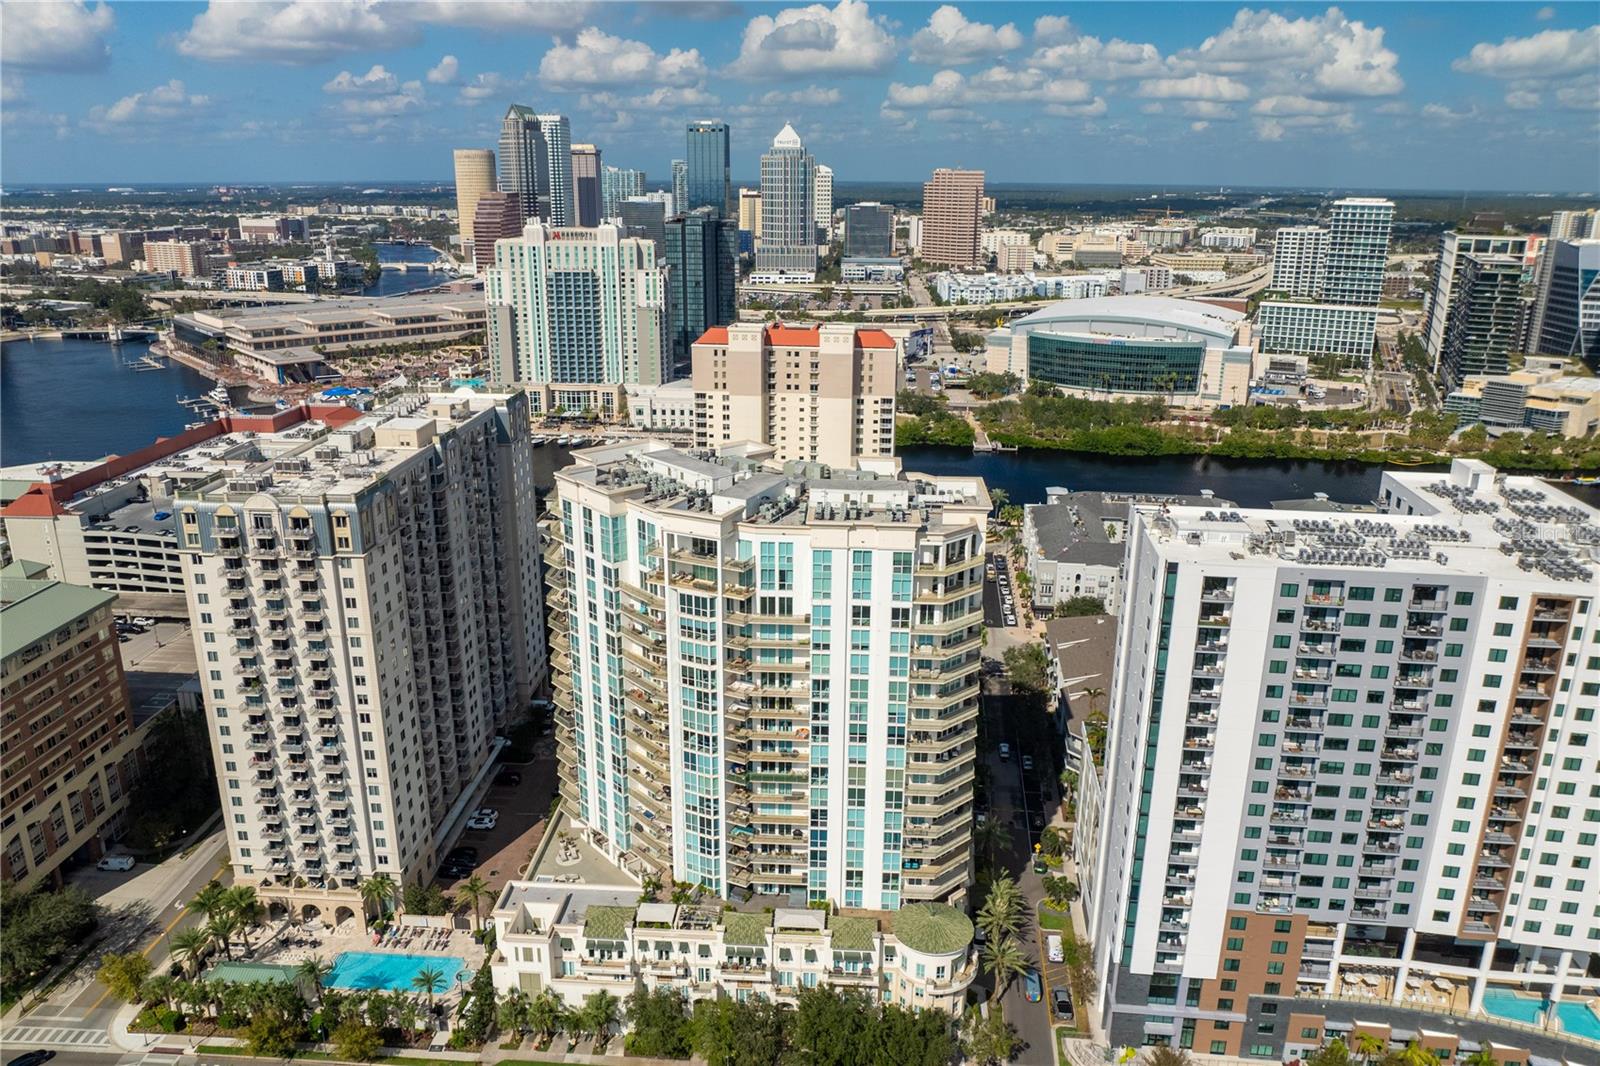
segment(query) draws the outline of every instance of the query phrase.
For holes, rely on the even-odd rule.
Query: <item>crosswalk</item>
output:
[[[25,1045],[58,1048],[93,1049],[112,1047],[106,1030],[62,1027],[28,1026],[13,1026],[6,1029],[3,1035],[4,1043],[13,1047]]]

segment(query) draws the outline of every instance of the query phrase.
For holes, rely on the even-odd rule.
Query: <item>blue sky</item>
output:
[[[1600,32],[1594,3],[1404,3],[1243,7],[1219,3],[886,3],[852,0],[810,5],[696,2],[635,4],[550,0],[329,0],[211,3],[8,0],[0,40],[0,182],[391,180],[448,179],[452,147],[492,146],[499,117],[512,101],[569,114],[575,139],[599,143],[606,162],[665,178],[689,118],[724,118],[733,125],[735,177],[753,178],[759,151],[788,120],[839,180],[920,180],[933,165],[980,166],[991,180],[1587,191],[1600,187]]]

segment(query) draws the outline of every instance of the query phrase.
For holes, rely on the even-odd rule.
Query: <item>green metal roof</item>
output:
[[[47,564],[18,559],[0,568],[0,578],[44,579],[48,579],[49,568]]]
[[[292,966],[229,961],[218,964],[205,976],[208,981],[236,983],[262,983],[291,982],[296,979],[297,968]]]
[[[632,923],[637,908],[612,906],[590,906],[585,913],[584,936],[595,939],[620,940],[625,939],[626,931]]]
[[[33,479],[0,478],[0,504],[10,503],[26,493],[37,481]]]
[[[903,906],[895,914],[893,920],[893,934],[905,946],[915,951],[933,955],[952,954],[964,950],[971,945],[974,937],[974,925],[964,912],[947,904],[928,902],[920,902]]]
[[[115,593],[54,581],[4,577],[0,581],[0,659],[8,659],[84,615],[115,600]]]
[[[856,951],[872,951],[874,946],[874,936],[877,930],[876,923],[873,919],[835,915],[829,917],[828,926],[831,936],[831,946],[833,950]]]
[[[730,911],[723,914],[724,942],[731,945],[766,946],[767,936],[772,927],[772,915],[768,913],[751,913]]]

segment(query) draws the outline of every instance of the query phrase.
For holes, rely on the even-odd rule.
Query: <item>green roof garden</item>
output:
[[[772,915],[768,913],[750,913],[733,911],[723,913],[724,941],[727,945],[766,946],[767,936],[772,927]]]
[[[833,950],[866,952],[873,950],[877,924],[873,919],[838,915],[829,917],[828,926],[831,936],[831,946]]]
[[[636,908],[612,906],[590,906],[586,912],[584,926],[584,936],[591,939],[623,940],[636,912]]]

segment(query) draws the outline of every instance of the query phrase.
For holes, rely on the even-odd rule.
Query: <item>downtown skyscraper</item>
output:
[[[499,189],[518,195],[525,218],[543,221],[556,226],[572,225],[575,220],[575,199],[572,171],[570,126],[565,115],[540,114],[523,105],[511,105],[502,122],[499,145]]]
[[[736,284],[737,280],[738,231],[736,219],[721,214],[709,206],[702,206],[664,222],[664,249],[669,291],[669,333],[675,371],[680,374],[688,370],[691,346],[709,327],[726,325],[737,318]]]
[[[677,214],[686,214],[702,207],[710,207],[723,217],[733,217],[735,212],[731,174],[731,156],[728,124],[720,121],[700,120],[688,124],[686,132],[686,154],[685,199],[674,206]]]
[[[1395,208],[1392,202],[1377,198],[1342,198],[1331,205],[1328,227],[1290,227],[1278,232],[1283,265],[1273,262],[1272,295],[1286,297],[1262,302],[1257,319],[1262,353],[1331,359],[1338,363],[1363,366],[1371,360],[1379,302]]]
[[[761,156],[761,238],[757,241],[755,272],[815,277],[817,263],[814,199],[815,193],[814,160],[791,125],[786,124],[773,141],[770,149]]]

